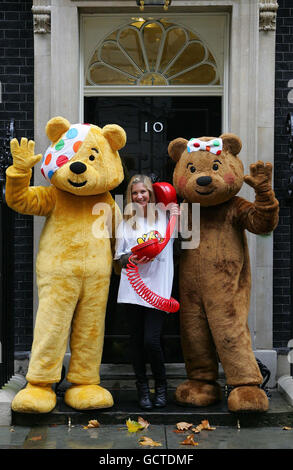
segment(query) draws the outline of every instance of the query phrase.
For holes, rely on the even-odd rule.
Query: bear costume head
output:
[[[233,134],[223,134],[219,138],[207,137],[203,137],[196,139],[187,140],[183,138],[178,138],[171,141],[168,148],[168,152],[170,156],[177,164],[174,171],[173,178],[173,183],[179,196],[190,202],[199,203],[203,206],[213,206],[224,202],[230,199],[239,192],[242,186],[244,177],[244,170],[243,165],[238,155],[241,149],[242,145],[240,138]]]
[[[70,124],[68,120],[62,117],[54,117],[47,123],[46,134],[52,143],[44,154],[41,170],[44,177],[56,187],[61,190],[80,196],[85,196],[99,194],[109,191],[118,186],[122,181],[124,177],[122,164],[118,152],[126,144],[126,132],[119,126],[112,123],[101,128],[92,124]]]

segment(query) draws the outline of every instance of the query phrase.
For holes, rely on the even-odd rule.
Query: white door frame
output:
[[[244,163],[245,171],[249,172],[249,165],[258,159],[274,162],[274,87],[275,41],[274,20],[267,21],[266,11],[274,1],[262,1],[261,18],[261,27],[259,21],[259,0],[173,0],[169,12],[190,14],[214,9],[229,12],[229,77],[225,77],[223,130],[233,132],[241,137],[244,144],[240,155]],[[79,21],[79,8],[96,8],[95,12],[115,12],[128,13],[132,7],[133,14],[139,16],[139,10],[134,4],[134,0],[34,0],[35,56],[35,136],[37,152],[44,152],[48,144],[45,134],[45,124],[52,116],[63,115],[73,123],[81,119],[81,102],[83,98],[80,87]],[[250,325],[254,347],[258,349],[272,349],[272,311],[273,235],[266,238],[248,235],[251,261],[252,285]],[[34,218],[35,254],[37,253],[39,237],[43,222],[38,218]],[[246,184],[240,194],[253,202],[254,198],[253,191]],[[37,166],[34,173],[35,184],[45,184]],[[37,305],[37,293],[35,289],[35,310]]]
[[[229,23],[230,15],[226,12],[219,13],[215,12],[209,13],[198,13],[197,16],[215,16],[220,15],[224,20],[224,28],[225,34],[223,47],[224,51],[223,66],[223,78],[222,76],[223,85],[215,86],[161,86],[157,87],[149,86],[113,86],[109,87],[105,86],[87,87],[84,86],[84,45],[83,41],[85,32],[84,21],[87,17],[95,17],[98,21],[106,16],[102,14],[91,15],[87,14],[80,14],[80,110],[79,117],[82,122],[84,112],[83,108],[84,103],[83,100],[85,96],[222,96],[223,100],[222,105],[222,114],[221,118],[222,126],[222,132],[228,132],[229,122],[228,115],[229,117],[229,40],[230,32]],[[155,20],[159,19],[163,17],[168,19],[172,22],[176,21],[173,13],[161,14],[140,14],[139,17],[147,19],[150,17]],[[114,16],[121,19],[121,23],[126,22],[134,15],[122,13]],[[190,18],[190,13],[180,14],[180,17],[186,17]],[[204,37],[200,38],[205,41]]]

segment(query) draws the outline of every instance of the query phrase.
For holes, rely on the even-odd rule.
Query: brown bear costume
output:
[[[170,157],[177,163],[174,171],[173,182],[178,194],[188,203],[200,203],[200,243],[198,248],[183,250],[180,262],[180,311],[181,339],[188,380],[178,386],[175,395],[178,403],[199,406],[209,405],[221,399],[221,389],[217,382],[218,372],[218,357],[221,362],[226,376],[227,384],[234,387],[228,398],[228,407],[230,411],[265,411],[269,408],[266,394],[259,386],[263,380],[252,349],[247,320],[249,311],[251,281],[249,255],[245,230],[257,234],[266,234],[274,230],[278,223],[279,206],[271,186],[272,172],[272,164],[259,161],[250,166],[250,176],[244,176],[243,164],[237,156],[241,149],[241,140],[235,134],[224,134],[218,138],[206,137],[189,140],[178,138],[170,142],[168,149]],[[243,181],[255,189],[255,202],[252,203],[236,195],[242,187]]]

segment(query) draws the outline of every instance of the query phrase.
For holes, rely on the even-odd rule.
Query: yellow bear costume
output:
[[[119,223],[121,216],[118,208],[109,192],[120,184],[124,178],[122,166],[118,151],[126,144],[126,134],[120,126],[112,124],[102,128],[92,125],[78,124],[72,125],[63,117],[56,117],[47,122],[46,133],[52,143],[43,158],[42,173],[51,182],[50,186],[30,187],[31,169],[43,156],[34,154],[34,142],[21,138],[20,146],[16,138],[11,141],[13,164],[7,170],[6,199],[9,207],[23,214],[46,216],[46,221],[41,235],[36,266],[39,298],[31,357],[27,377],[28,385],[16,395],[12,403],[12,409],[19,412],[42,413],[51,411],[56,406],[56,396],[50,385],[60,380],[63,360],[69,336],[71,357],[67,378],[73,385],[66,391],[65,402],[70,406],[77,409],[105,408],[113,405],[113,400],[109,391],[99,386],[100,380],[99,373],[104,337],[104,323],[113,257],[115,224]]]

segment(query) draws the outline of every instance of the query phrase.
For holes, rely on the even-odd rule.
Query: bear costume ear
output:
[[[107,139],[111,147],[114,151],[117,151],[124,147],[126,143],[126,134],[123,128],[118,125],[114,124],[107,124],[109,125],[104,126],[102,130],[102,132],[103,136]]]
[[[242,142],[240,138],[234,134],[230,133],[226,133],[228,134],[223,134],[219,137],[222,139],[223,143],[223,149],[235,156],[237,156],[241,150],[242,146]]]
[[[52,143],[57,142],[64,133],[70,128],[70,124],[68,120],[60,116],[58,116],[49,120],[46,126],[46,133],[49,139]]]
[[[176,162],[178,162],[182,154],[187,147],[188,140],[180,137],[171,141],[168,146],[168,153],[171,158]]]

